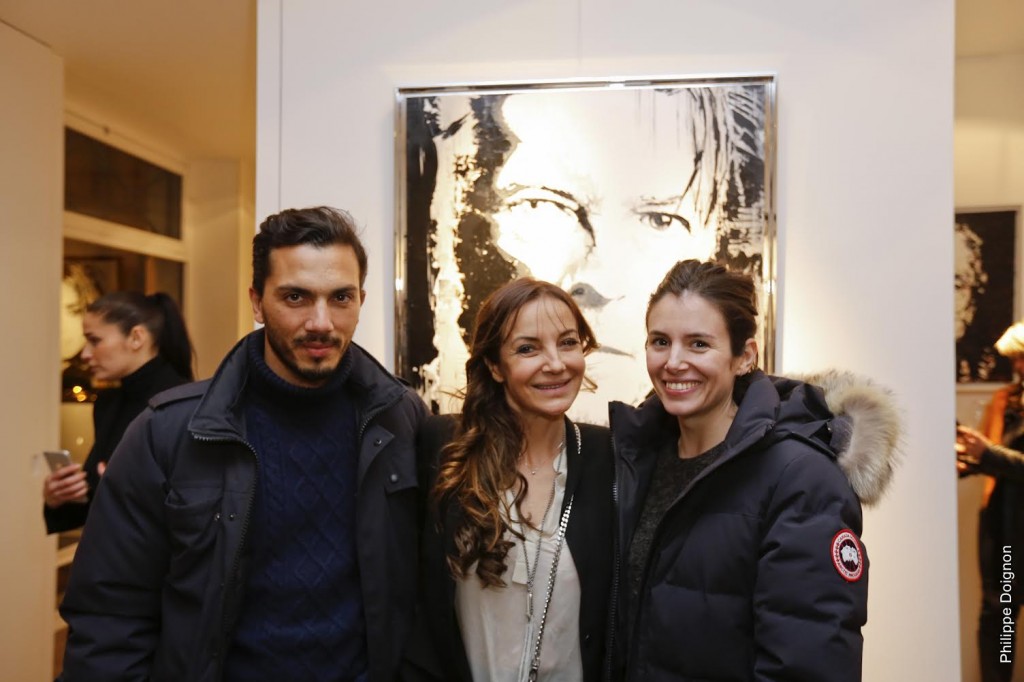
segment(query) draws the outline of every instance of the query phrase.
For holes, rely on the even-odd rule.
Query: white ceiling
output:
[[[140,130],[164,142],[186,161],[193,159],[241,159],[251,162],[255,155],[256,0],[0,0],[0,20],[46,45],[64,59],[66,99],[92,112],[115,112],[125,119],[143,124]]]
[[[131,120],[145,121],[149,130],[163,138],[187,159],[210,158],[254,159],[255,127],[256,0],[0,0],[0,20],[44,43],[64,59],[67,100],[84,104],[94,110],[121,112]],[[972,56],[1024,52],[1024,3],[1020,0],[959,0],[957,7],[957,56]]]

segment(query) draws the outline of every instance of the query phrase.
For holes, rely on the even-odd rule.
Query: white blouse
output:
[[[552,563],[554,556],[567,476],[567,467],[564,449],[556,461],[555,497],[547,516],[542,524],[544,530],[539,561],[534,580],[532,621],[527,619],[527,565],[523,558],[523,543],[508,530],[504,538],[514,543],[506,558],[506,565],[513,567],[504,574],[506,587],[485,588],[476,575],[474,564],[466,578],[456,581],[456,611],[473,680],[497,682],[521,682],[527,679],[536,643],[536,632],[543,614]],[[582,663],[579,642],[580,585],[577,572],[567,542],[563,542],[543,636],[538,679],[547,682],[582,682]],[[536,555],[538,532],[526,527],[526,548],[531,566]],[[510,490],[506,495],[513,514],[512,524],[518,528],[517,510],[511,504],[513,496]]]

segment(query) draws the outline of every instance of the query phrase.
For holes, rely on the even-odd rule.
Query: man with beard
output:
[[[266,218],[253,242],[253,279],[250,293],[255,319],[265,326],[240,340],[211,379],[159,394],[127,431],[100,484],[78,551],[61,613],[69,625],[63,680],[392,680],[405,643],[415,598],[418,507],[415,432],[426,411],[419,398],[352,340],[363,301],[367,259],[348,213],[321,207],[283,212]]]

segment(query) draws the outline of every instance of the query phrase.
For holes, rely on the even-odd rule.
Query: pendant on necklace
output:
[[[533,594],[531,590],[528,590],[527,595],[527,600],[526,617],[528,621],[532,621],[533,609]]]

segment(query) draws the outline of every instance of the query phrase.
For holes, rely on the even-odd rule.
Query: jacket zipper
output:
[[[613,458],[613,481],[612,490],[614,529],[613,536],[613,568],[610,605],[609,610],[606,642],[605,669],[604,678],[606,682],[611,682],[612,678],[616,625],[618,614],[621,552],[618,528],[619,508],[618,481],[618,465]],[[614,440],[612,447],[614,459]]]
[[[385,411],[398,404],[404,395],[404,391],[399,391],[393,399],[374,410],[367,413],[360,426],[357,439],[357,449],[361,446],[362,441],[366,428],[369,424],[376,416]]]
[[[226,605],[229,583],[233,583],[239,568],[241,555],[247,534],[250,521],[252,507],[258,482],[259,470],[259,457],[254,447],[245,440],[238,438],[211,438],[193,434],[196,440],[209,443],[235,443],[245,446],[253,455],[255,468],[253,481],[246,504],[246,509],[237,550],[236,550],[229,575],[225,577],[222,594],[221,621],[221,627],[215,652],[217,660],[217,671],[216,679],[222,679],[225,660],[225,652],[224,643],[227,637],[226,621],[227,621]]]
[[[246,510],[238,546],[234,558],[231,571],[225,582],[226,589],[228,581],[233,581],[240,564],[240,558],[249,527],[251,512],[259,475],[259,457],[254,447],[245,440],[238,438],[211,438],[193,434],[198,441],[208,442],[237,443],[246,447],[253,455],[255,468],[253,482],[246,505]],[[227,589],[222,593],[221,624],[221,630],[216,650],[218,671],[217,679],[221,679],[223,675],[224,658],[224,643],[227,637],[226,622],[226,614]],[[403,393],[399,392],[393,399],[367,414],[360,426],[357,441],[357,451],[360,447],[366,428],[377,415],[394,406],[401,400]]]
[[[652,558],[658,545],[666,519],[696,485],[718,467],[721,457],[717,459],[697,475],[676,497],[663,513],[657,524],[645,557],[642,577],[638,587],[636,609],[632,622],[627,623],[628,631],[633,634],[633,642],[635,643],[643,613],[642,605],[644,601],[643,597],[652,571]],[[625,679],[629,679],[631,675],[631,665],[635,647],[632,643],[626,653],[626,660]]]
[[[628,624],[635,640],[639,625],[643,615],[641,606],[643,602],[642,596],[646,589],[652,569],[651,560],[660,539],[664,525],[666,519],[698,483],[706,478],[723,464],[723,460],[720,456],[696,476],[677,496],[664,512],[656,525],[654,534],[645,559],[643,575],[638,590],[638,601],[636,607],[636,613],[632,623]],[[631,660],[634,648],[631,644],[626,654],[625,679],[629,679],[631,671]],[[766,436],[773,430],[776,423],[773,419],[764,429],[763,432],[756,442],[761,443]],[[741,452],[748,450],[748,446]]]

